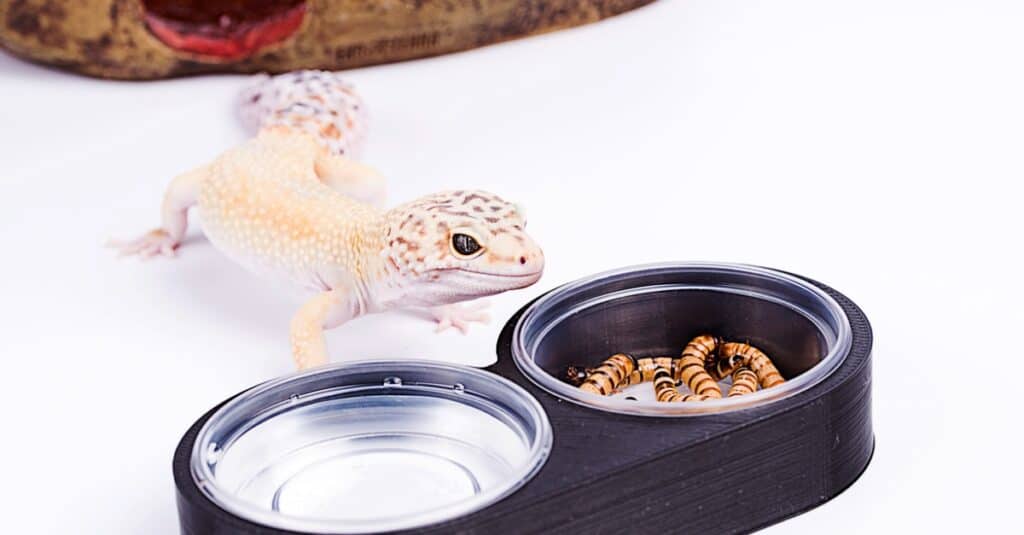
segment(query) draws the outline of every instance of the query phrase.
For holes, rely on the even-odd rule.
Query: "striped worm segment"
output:
[[[670,370],[670,373],[674,375],[678,360],[671,357],[647,357],[636,360],[636,369],[628,376],[626,381],[623,386],[628,386],[642,383],[643,382],[653,381],[656,368],[661,367]]]
[[[583,368],[571,365],[567,367],[566,376],[567,381],[590,392],[601,394],[601,387],[613,389],[608,393],[613,393],[624,387],[651,381],[653,380],[656,368],[660,366],[670,370],[674,373],[678,359],[671,357],[650,357],[635,359],[627,354],[616,354],[609,358],[597,368]],[[617,377],[628,370],[624,380],[617,380]],[[620,358],[624,356],[631,360],[631,364],[627,364]],[[588,380],[595,375],[599,370],[603,371],[588,384]]]
[[[698,394],[681,394],[675,387],[675,382],[668,368],[657,366],[654,372],[654,388],[657,401],[662,402],[679,402],[702,401],[709,399],[709,396]]]
[[[757,390],[758,384],[758,379],[756,374],[749,368],[745,366],[740,366],[732,374],[732,384],[726,396],[731,397],[739,396],[752,393]]]
[[[706,335],[702,335],[693,339],[684,349],[677,365],[675,372],[676,379],[686,384],[694,394],[711,398],[722,398],[722,393],[716,381],[706,370],[706,365],[709,358],[715,350],[717,343],[713,337]]]
[[[675,402],[683,400],[683,395],[679,393],[675,386],[675,382],[668,368],[658,366],[655,370],[653,376],[655,397],[658,402]]]
[[[709,366],[715,362],[717,358],[716,350],[718,349],[721,343],[719,339],[711,335],[703,334],[697,336],[690,341],[684,349],[682,353],[683,356],[691,355],[704,361],[705,366]]]
[[[591,372],[580,386],[581,390],[601,395],[608,395],[617,390],[619,386],[635,369],[635,360],[630,356],[622,353],[618,353],[608,358],[597,368]]]
[[[710,365],[706,369],[712,378],[718,381],[730,376],[736,369],[744,364],[744,360],[742,356],[738,355],[732,355],[727,357],[721,356]]]
[[[751,368],[756,375],[761,388],[769,388],[781,384],[785,381],[768,356],[758,349],[746,343],[724,343],[721,349],[721,360],[727,359],[732,362],[733,357],[740,357],[744,366]]]

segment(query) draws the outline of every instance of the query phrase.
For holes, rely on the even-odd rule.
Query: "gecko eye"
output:
[[[479,243],[472,237],[466,234],[457,233],[452,236],[452,245],[454,250],[461,256],[470,256],[480,251],[481,247]]]

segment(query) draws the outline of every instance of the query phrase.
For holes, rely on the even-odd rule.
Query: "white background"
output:
[[[374,116],[366,160],[388,175],[394,202],[453,186],[488,189],[528,205],[531,232],[546,251],[548,272],[536,287],[492,298],[495,322],[464,337],[452,331],[435,336],[429,323],[399,314],[363,318],[328,334],[334,361],[362,357],[431,357],[479,365],[492,361],[494,340],[503,320],[529,298],[568,280],[623,265],[669,260],[723,260],[773,266],[814,277],[844,292],[864,308],[875,327],[874,418],[878,449],[868,471],[850,490],[819,508],[767,530],[774,533],[991,530],[1019,526],[1020,435],[1021,227],[1019,184],[1024,176],[1024,13],[1021,2],[920,0],[796,1],[661,0],[653,6],[592,26],[436,59],[351,71]],[[224,76],[146,83],[103,82],[49,70],[0,55],[0,331],[4,532],[176,534],[170,462],[178,438],[207,408],[240,389],[292,370],[285,330],[301,297],[239,269],[215,251],[195,229],[176,260],[119,260],[101,245],[110,237],[130,237],[157,224],[159,200],[170,177],[245,139],[234,115],[233,99],[244,78]]]

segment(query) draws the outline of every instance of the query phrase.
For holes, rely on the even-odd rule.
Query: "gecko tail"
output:
[[[239,94],[239,116],[244,127],[253,134],[269,126],[284,126],[312,135],[322,145],[334,154],[356,159],[365,141],[368,119],[362,99],[352,86],[337,73],[317,70],[302,70],[272,76],[265,74],[254,75]]]
[[[254,134],[258,131],[261,123],[270,112],[272,108],[269,98],[264,98],[267,91],[267,82],[271,80],[271,75],[264,73],[249,76],[246,86],[240,92],[238,98],[238,107],[239,117],[243,126],[249,133]]]

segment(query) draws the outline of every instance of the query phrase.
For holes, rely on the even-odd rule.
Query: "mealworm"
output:
[[[682,354],[683,356],[690,355],[697,357],[704,361],[705,365],[710,365],[716,360],[717,354],[716,352],[721,343],[720,339],[710,335],[704,334],[695,337],[690,341],[684,349]]]
[[[731,362],[734,357],[741,357],[742,365],[749,367],[756,375],[761,388],[769,388],[781,384],[785,381],[768,356],[758,349],[745,343],[726,343],[721,346],[719,363],[723,359],[727,359]]]
[[[691,340],[684,349],[675,370],[675,376],[676,380],[686,384],[693,393],[708,398],[722,398],[722,392],[716,381],[706,370],[706,365],[717,346],[717,341],[709,335],[701,335]]]
[[[675,389],[675,382],[669,370],[661,366],[655,368],[653,376],[655,396],[658,402],[672,402],[681,401],[683,396]]]
[[[628,377],[635,368],[635,360],[630,356],[622,353],[618,353],[608,358],[599,366],[589,373],[579,388],[585,391],[601,395],[607,395],[617,390],[622,381]]]
[[[577,366],[571,365],[567,367],[565,377],[567,382],[575,386],[581,386],[588,376],[591,371]]]
[[[647,357],[636,360],[637,367],[627,378],[622,386],[627,386],[649,381],[653,380],[655,371],[659,366],[670,370],[670,374],[674,375],[677,365],[677,359],[670,357]]]
[[[728,391],[727,397],[732,397],[739,396],[751,393],[757,390],[758,384],[758,379],[755,373],[749,368],[745,366],[740,366],[732,374],[732,384]]]
[[[682,394],[676,389],[674,381],[668,369],[659,365],[654,372],[654,388],[657,401],[662,402],[679,402],[702,401],[709,399],[709,396],[698,394]]]
[[[744,360],[742,356],[738,355],[732,355],[728,357],[719,357],[710,364],[706,369],[710,376],[717,381],[723,380],[724,378],[728,377],[739,367],[744,364]]]
[[[601,393],[599,386],[604,386],[609,393],[613,393],[624,387],[653,380],[654,371],[660,365],[675,372],[677,359],[670,357],[649,357],[636,359],[626,354],[618,354],[608,359],[597,368],[590,369],[572,365],[567,367],[565,377],[569,383],[582,388],[593,375],[604,368],[600,375],[584,389],[591,392]],[[624,363],[618,356],[624,356],[632,360],[632,366]],[[617,378],[628,370],[628,374],[621,380]],[[611,378],[610,382],[600,377],[602,375]]]

